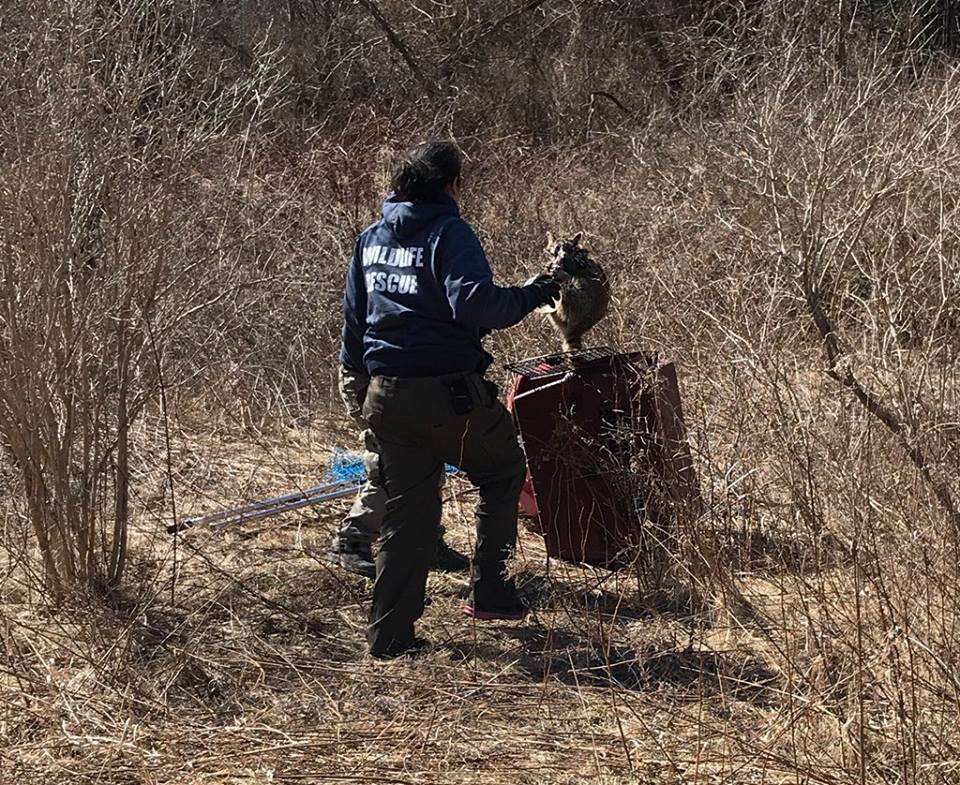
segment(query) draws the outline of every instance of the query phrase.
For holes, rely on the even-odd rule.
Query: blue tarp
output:
[[[366,480],[366,475],[363,463],[362,454],[345,450],[341,448],[335,448],[326,475],[326,479],[332,482],[361,482]],[[447,464],[444,469],[448,474],[457,472],[457,468]]]

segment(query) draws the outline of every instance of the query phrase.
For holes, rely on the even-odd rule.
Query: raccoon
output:
[[[539,312],[544,313],[561,335],[563,351],[573,351],[581,349],[584,335],[608,313],[610,299],[610,287],[608,277],[600,265],[589,257],[588,250],[579,246],[582,236],[582,231],[570,239],[557,243],[549,233],[546,252],[554,261],[554,268],[565,272],[570,278],[561,285],[561,295],[553,304],[540,307]]]

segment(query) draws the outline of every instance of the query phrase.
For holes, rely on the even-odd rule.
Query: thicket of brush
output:
[[[356,233],[376,215],[391,155],[427,135],[453,136],[469,154],[465,211],[480,233],[499,278],[516,283],[543,266],[545,232],[580,231],[613,278],[614,304],[593,342],[661,350],[679,361],[691,439],[708,506],[676,571],[718,602],[711,614],[685,610],[683,634],[749,652],[764,668],[717,676],[723,706],[710,717],[667,711],[674,734],[620,722],[632,663],[613,614],[567,613],[564,635],[582,635],[614,705],[589,694],[590,677],[571,654],[567,673],[583,707],[616,717],[615,759],[589,770],[596,780],[651,779],[636,758],[658,750],[664,782],[715,776],[728,781],[951,782],[960,763],[960,644],[957,639],[960,502],[960,134],[959,16],[950,2],[553,2],[253,2],[25,0],[0,11],[0,432],[4,510],[2,736],[33,761],[22,770],[82,778],[111,760],[78,751],[77,772],[45,764],[39,750],[107,736],[117,761],[130,754],[115,718],[127,711],[146,725],[238,715],[250,666],[267,675],[286,656],[299,690],[317,678],[291,650],[213,642],[203,626],[261,624],[264,607],[312,638],[305,650],[341,665],[324,672],[342,712],[378,699],[341,675],[358,653],[331,626],[357,611],[357,591],[297,551],[270,564],[279,575],[306,581],[299,606],[259,573],[252,545],[218,566],[189,543],[179,599],[157,605],[178,578],[157,519],[205,496],[230,493],[230,456],[210,456],[213,443],[262,444],[268,455],[297,428],[315,438],[341,416],[332,384],[343,270]],[[535,319],[490,341],[501,359],[550,351],[555,337]],[[154,780],[135,766],[116,781],[189,781],[172,757]],[[476,687],[429,661],[432,677],[466,700]],[[580,578],[562,571],[551,590],[584,597]],[[644,606],[644,593],[617,578],[618,602]],[[470,756],[410,770],[454,775]],[[96,596],[89,629],[69,609]],[[326,737],[311,741],[320,757],[347,753]],[[747,710],[732,708],[745,688],[764,692]],[[421,694],[397,693],[422,720]],[[300,466],[274,483],[310,480]],[[160,655],[143,642],[161,628]],[[118,615],[102,621],[104,595]],[[458,728],[485,729],[457,714]]]

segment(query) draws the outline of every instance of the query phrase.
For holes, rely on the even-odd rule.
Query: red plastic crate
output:
[[[645,353],[618,354],[603,348],[527,360],[507,366],[518,375],[508,399],[522,439],[528,462],[527,497],[521,496],[521,512],[532,518],[530,527],[544,535],[549,555],[576,563],[584,563],[606,568],[619,568],[631,563],[638,552],[649,547],[651,535],[660,536],[679,514],[698,514],[701,506],[699,487],[686,440],[675,367]]]

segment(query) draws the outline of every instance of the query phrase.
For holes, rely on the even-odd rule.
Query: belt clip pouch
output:
[[[469,385],[465,377],[460,377],[449,382],[447,387],[450,394],[452,407],[455,415],[466,415],[474,409],[474,402]]]

